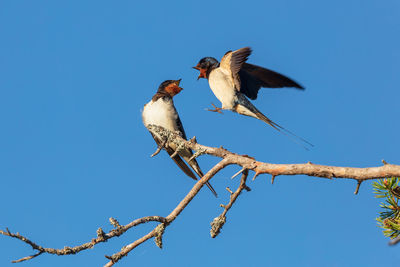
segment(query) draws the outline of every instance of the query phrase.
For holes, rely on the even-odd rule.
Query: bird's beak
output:
[[[179,85],[181,81],[181,79],[177,80],[174,81],[174,82],[179,90],[178,89],[178,94],[182,89],[183,91],[183,88],[179,86]]]
[[[198,80],[201,78],[206,78],[206,70],[201,68],[200,69],[200,64],[197,64],[197,66],[191,68],[201,71],[200,72],[200,73],[197,79]]]
[[[198,80],[201,78],[207,78],[206,71],[205,69],[199,69],[200,73],[197,79]]]

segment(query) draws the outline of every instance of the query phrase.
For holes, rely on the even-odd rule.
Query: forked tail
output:
[[[301,137],[288,130],[285,128],[274,122],[268,118],[263,114],[260,112],[258,112],[254,114],[256,114],[257,118],[265,122],[278,131],[285,135],[296,143],[304,148],[304,149],[309,150],[309,149],[306,145],[311,146],[309,147],[314,147],[314,145],[308,141]]]
[[[238,103],[233,110],[233,111],[243,115],[250,116],[261,120],[265,122],[275,129],[288,137],[296,143],[304,148],[304,149],[309,150],[309,149],[306,145],[311,147],[315,147],[310,142],[286,129],[268,118],[257,109],[243,94],[237,94],[238,99]]]

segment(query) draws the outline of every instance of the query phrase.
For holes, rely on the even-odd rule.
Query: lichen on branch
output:
[[[18,239],[32,247],[37,253],[12,262],[19,262],[33,259],[43,254],[69,255],[81,252],[107,240],[121,235],[133,227],[149,222],[159,222],[148,234],[125,246],[118,252],[106,257],[109,261],[105,266],[112,266],[138,246],[150,239],[154,238],[157,246],[162,247],[163,234],[165,230],[180,214],[184,210],[205,184],[223,169],[230,165],[238,165],[241,169],[233,177],[242,173],[240,184],[235,192],[227,188],[230,194],[229,203],[221,206],[225,209],[212,223],[211,236],[215,237],[219,234],[222,227],[226,222],[226,215],[243,190],[250,191],[250,189],[246,184],[247,177],[250,171],[254,172],[253,180],[261,174],[268,174],[272,176],[272,183],[276,177],[283,175],[306,175],[319,178],[326,178],[330,179],[339,178],[352,179],[356,181],[356,194],[362,182],[366,180],[384,178],[390,178],[376,183],[377,195],[387,198],[387,203],[383,204],[384,212],[380,214],[381,224],[385,227],[386,234],[394,239],[392,243],[400,242],[400,229],[398,200],[400,195],[400,190],[398,186],[398,180],[390,177],[400,177],[400,166],[384,162],[383,166],[363,168],[341,167],[314,164],[310,162],[297,164],[276,164],[259,161],[250,156],[237,154],[220,147],[210,147],[198,144],[195,137],[188,141],[182,138],[178,133],[169,131],[159,126],[149,125],[147,129],[162,140],[161,144],[152,156],[156,155],[168,144],[173,143],[180,148],[189,148],[195,151],[193,158],[203,155],[209,155],[221,158],[219,162],[208,171],[201,179],[196,182],[192,188],[174,209],[166,217],[158,216],[149,216],[137,219],[125,225],[121,225],[116,219],[110,218],[113,229],[106,233],[100,227],[96,232],[96,237],[86,243],[73,247],[64,247],[63,249],[47,248],[39,245],[18,233],[11,233],[7,228],[5,232],[0,229],[0,234]]]

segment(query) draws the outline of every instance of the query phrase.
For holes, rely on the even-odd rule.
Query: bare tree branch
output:
[[[158,126],[151,125],[147,128],[163,141],[152,156],[156,155],[167,145],[173,143],[179,148],[189,148],[195,151],[191,160],[201,155],[206,154],[223,159],[207,172],[193,187],[180,203],[173,209],[169,215],[165,217],[157,216],[150,216],[141,218],[122,226],[114,218],[110,218],[110,222],[115,228],[107,233],[104,233],[100,227],[97,231],[97,237],[92,239],[91,241],[75,247],[64,247],[63,249],[45,248],[36,244],[32,241],[18,233],[12,233],[7,229],[5,232],[0,230],[0,234],[18,239],[30,245],[33,249],[39,252],[12,262],[19,262],[32,259],[44,253],[60,255],[65,255],[74,254],[92,247],[99,243],[104,242],[113,237],[119,236],[131,228],[147,222],[153,221],[161,223],[147,234],[123,248],[118,252],[105,258],[111,260],[104,266],[111,266],[127,255],[135,248],[146,241],[154,237],[157,246],[162,247],[162,236],[167,226],[172,223],[187,206],[205,184],[221,170],[230,165],[234,164],[243,167],[232,178],[242,173],[241,183],[234,193],[228,187],[227,189],[230,193],[230,202],[226,205],[222,205],[224,211],[212,223],[211,236],[216,237],[219,233],[226,220],[226,214],[231,208],[243,190],[250,191],[250,188],[245,184],[250,170],[255,172],[253,180],[260,174],[268,174],[272,175],[272,184],[276,176],[283,175],[306,175],[316,177],[332,179],[335,178],[342,178],[353,179],[357,181],[357,187],[355,193],[357,194],[361,183],[366,180],[383,178],[388,177],[400,177],[400,166],[387,163],[383,161],[384,165],[379,167],[360,168],[328,166],[314,164],[310,162],[301,164],[274,164],[258,161],[249,156],[233,153],[221,147],[219,148],[203,146],[197,143],[195,138],[189,141],[187,141],[178,134],[167,130]],[[391,244],[395,244],[400,241],[396,239],[391,241]]]
[[[235,192],[232,192],[229,187],[226,188],[227,190],[230,194],[230,200],[228,204],[226,205],[221,204],[221,207],[225,208],[221,215],[215,218],[211,224],[211,228],[210,233],[212,238],[215,238],[219,233],[226,221],[226,214],[232,206],[236,200],[243,190],[251,191],[251,189],[246,185],[246,181],[248,176],[248,170],[246,169],[240,171],[243,173],[242,176],[240,184],[238,188]]]
[[[177,144],[183,144],[187,147],[196,151],[201,150],[205,154],[206,154],[226,159],[229,159],[230,164],[235,164],[240,166],[243,168],[255,171],[255,178],[260,174],[270,174],[274,176],[285,175],[306,175],[316,177],[332,179],[333,178],[340,178],[353,179],[359,181],[400,176],[400,166],[391,164],[384,161],[384,165],[379,167],[360,168],[348,167],[339,167],[314,164],[310,162],[302,164],[274,164],[257,161],[250,156],[233,153],[223,148],[208,147],[197,143],[185,140],[177,134],[155,125],[149,125],[149,130],[157,133],[164,138],[168,138],[169,142],[173,142]]]
[[[33,255],[22,258],[21,259],[12,261],[12,263],[17,263],[32,259],[42,254],[43,253],[45,252],[41,251]]]
[[[8,228],[4,231],[0,230],[0,234],[18,239],[30,245],[33,249],[38,251],[40,253],[13,261],[13,263],[20,262],[34,258],[44,253],[60,255],[66,255],[75,254],[83,250],[91,248],[97,244],[106,241],[111,238],[121,235],[129,229],[135,226],[152,221],[162,222],[166,222],[166,218],[158,216],[147,216],[133,221],[126,225],[118,227],[108,232],[106,235],[100,227],[97,231],[97,238],[94,238],[89,242],[73,247],[69,247],[67,246],[62,249],[46,248],[36,244],[36,243],[18,233],[11,233]],[[110,218],[111,219],[115,220],[116,219]]]
[[[193,187],[190,191],[172,212],[166,217],[166,221],[164,224],[164,228],[175,220],[177,216],[181,213],[190,202],[197,194],[205,183],[209,180],[222,169],[228,166],[227,161],[223,159],[205,174]],[[123,248],[120,252],[116,253],[111,256],[105,256],[110,260],[105,266],[109,267],[113,265],[123,257],[127,255],[129,252],[142,243],[156,235],[156,229],[158,226],[146,235]]]
[[[389,245],[395,245],[399,243],[400,241],[400,236],[398,237],[397,237],[393,239],[389,242]]]

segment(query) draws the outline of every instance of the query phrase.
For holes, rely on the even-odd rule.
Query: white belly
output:
[[[151,101],[145,105],[143,110],[142,115],[143,122],[146,127],[150,124],[160,126],[172,131],[178,131],[177,123],[176,123],[178,116],[173,104],[172,100],[164,100],[160,97],[156,102]]]
[[[210,87],[214,94],[219,100],[222,104],[222,109],[233,109],[236,104],[237,97],[236,96],[236,91],[231,74],[220,68],[218,68],[210,72],[209,79],[208,78]]]

